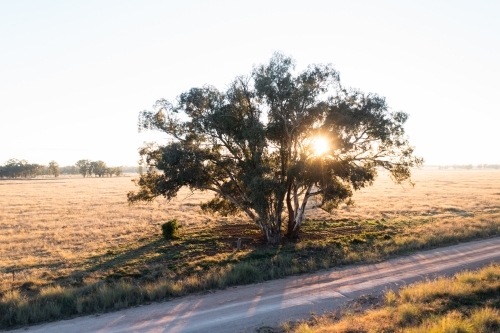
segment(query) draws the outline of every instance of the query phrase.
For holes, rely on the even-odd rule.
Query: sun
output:
[[[312,146],[314,155],[319,156],[323,155],[324,154],[328,151],[329,147],[328,142],[325,138],[321,137],[316,137],[312,139]]]

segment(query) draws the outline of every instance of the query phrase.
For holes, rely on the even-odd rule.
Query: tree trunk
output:
[[[288,221],[287,236],[288,239],[298,239],[301,227],[301,225],[303,221],[305,216],[304,214],[304,210],[299,209],[297,212],[296,216],[294,219],[293,217]]]
[[[297,239],[300,231],[301,225],[304,220],[305,216],[305,210],[308,200],[310,196],[312,186],[309,186],[306,192],[301,205],[295,212],[293,215],[289,214],[289,218],[287,232],[287,238],[292,239]]]
[[[290,230],[292,230],[294,226],[294,217],[295,213],[292,204],[291,194],[292,188],[292,184],[290,184],[287,189],[286,202],[288,213],[287,233],[287,238],[291,239]]]
[[[294,228],[293,229],[293,225],[292,228],[288,228],[287,231],[286,237],[291,240],[294,240],[299,238],[300,228],[300,226],[298,226]]]
[[[287,227],[287,232],[286,237],[289,239],[296,239],[298,238],[298,234],[300,230],[300,227],[296,228],[296,230],[294,230],[295,223],[294,214],[290,214],[289,212]]]
[[[273,227],[265,225],[262,225],[261,230],[262,228],[262,233],[263,232],[268,244],[273,245],[279,245],[281,242],[282,238],[281,229],[278,227]]]

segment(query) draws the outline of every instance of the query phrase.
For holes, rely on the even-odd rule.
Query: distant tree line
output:
[[[106,163],[100,160],[96,161],[91,161],[87,159],[83,159],[76,162],[75,164],[78,169],[79,174],[83,175],[83,177],[87,177],[93,175],[100,177],[106,176],[110,177],[114,175],[119,176],[123,174],[123,170],[122,167],[107,167]]]
[[[476,167],[479,169],[500,169],[500,164],[480,164]]]
[[[122,166],[122,169],[124,173],[139,173],[140,175],[141,168],[142,166],[138,165],[140,166]]]
[[[437,168],[442,169],[450,169],[448,168],[456,169],[471,170],[475,167],[471,164],[467,164],[459,165],[453,164],[455,165],[450,165],[440,166]],[[478,169],[500,169],[500,164],[479,164],[474,168]]]
[[[26,160],[10,159],[2,167],[0,164],[0,178],[33,178],[39,176],[50,176],[57,177],[60,175],[76,175],[80,174],[86,177],[93,175],[97,177],[112,176],[119,176],[123,175],[124,169],[123,167],[108,167],[105,162],[101,161],[80,160],[74,165],[60,167],[56,161],[50,161],[48,165],[45,165],[30,163]],[[137,172],[137,167],[125,167],[127,172]]]
[[[29,164],[27,160],[10,159],[2,166],[0,166],[0,178],[30,178],[35,177],[40,174],[41,174],[44,167],[43,165],[35,164]]]

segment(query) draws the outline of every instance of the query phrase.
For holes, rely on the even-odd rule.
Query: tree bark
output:
[[[289,231],[293,229],[294,223],[294,217],[295,213],[292,204],[291,196],[292,188],[292,184],[289,184],[288,188],[287,189],[286,202],[288,213],[287,233],[287,238],[290,238]]]
[[[281,231],[277,232],[271,231],[273,232],[268,233],[267,236],[267,241],[269,245],[279,245],[281,242],[282,238]]]
[[[278,227],[273,227],[265,225],[261,225],[261,229],[268,244],[271,245],[279,245],[281,242],[282,238],[281,229]]]
[[[297,208],[292,216],[289,215],[289,218],[287,232],[287,238],[292,239],[297,239],[300,231],[301,225],[305,217],[305,210],[309,197],[310,199],[312,186],[310,185],[307,190],[302,201],[301,206]]]
[[[292,217],[292,221],[289,221],[289,225],[287,231],[287,238],[290,239],[298,239],[301,227],[301,225],[304,219],[304,211],[300,209],[296,212],[297,217],[293,218]]]

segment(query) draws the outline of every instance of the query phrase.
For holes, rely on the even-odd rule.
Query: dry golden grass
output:
[[[0,290],[9,289],[12,285],[28,281],[42,284],[46,277],[64,275],[87,258],[101,254],[111,248],[159,234],[159,224],[176,217],[185,228],[203,227],[217,223],[242,222],[244,216],[226,218],[202,215],[197,205],[207,198],[207,193],[181,191],[176,199],[169,203],[160,198],[153,203],[129,206],[126,200],[126,193],[135,188],[130,177],[112,178],[73,178],[18,180],[0,180],[0,272]],[[500,212],[500,171],[457,171],[426,169],[414,171],[415,187],[394,184],[387,175],[381,174],[374,185],[356,193],[354,199],[357,204],[353,207],[342,207],[332,216],[316,208],[308,212],[308,218],[343,219],[367,219],[428,216],[443,218],[450,223],[450,227],[458,221],[465,221],[485,212],[496,213]]]
[[[183,189],[171,203],[159,198],[154,203],[129,206],[126,200],[126,192],[135,189],[130,177],[108,178],[71,178],[20,180],[0,180],[0,310],[1,327],[9,327],[80,314],[119,308],[207,289],[254,282],[355,262],[378,261],[396,254],[500,234],[500,171],[473,170],[467,171],[425,169],[414,172],[415,188],[393,184],[387,175],[381,174],[373,186],[355,194],[356,207],[342,207],[332,215],[313,208],[306,213],[310,220],[304,223],[302,242],[285,244],[277,254],[274,248],[265,247],[261,241],[256,226],[243,216],[225,218],[200,214],[198,204],[208,198],[206,193],[193,193]],[[176,217],[182,226],[182,239],[169,242],[160,237],[160,224]],[[234,253],[234,237],[245,237],[247,243],[242,251]],[[313,220],[326,220],[319,224]]]
[[[498,298],[500,289],[500,266],[492,265],[475,272],[468,271],[456,274],[453,278],[439,278],[435,280],[416,283],[403,288],[397,293],[391,290],[386,293],[384,302],[374,308],[363,311],[347,311],[343,314],[329,314],[319,317],[314,316],[307,322],[302,322],[293,327],[288,323],[283,327],[285,332],[304,333],[312,333],[335,332],[341,333],[358,332],[395,332],[422,333],[426,332],[443,333],[461,332],[466,333],[489,333],[500,332],[500,303]]]
[[[416,184],[413,188],[407,184],[400,185],[394,184],[386,174],[381,174],[372,187],[368,187],[357,192],[354,197],[355,207],[343,207],[333,214],[334,218],[371,219],[424,216],[430,216],[438,218],[444,217],[471,216],[476,213],[495,212],[500,212],[500,170],[471,170],[467,171],[441,170],[435,168],[414,169],[412,179]],[[332,218],[319,210],[314,211],[326,218]]]
[[[176,199],[169,203],[160,197],[154,203],[129,205],[126,199],[126,193],[136,188],[129,177],[101,178],[61,177],[57,179],[0,180],[0,275],[0,292],[25,282],[41,284],[55,277],[67,275],[89,257],[100,255],[109,249],[128,244],[160,234],[160,224],[175,217],[186,227],[199,227],[216,223],[227,223],[228,218],[208,216],[200,214],[199,203],[207,198],[207,193],[191,193],[187,190],[181,191]],[[232,221],[241,221],[243,217],[235,217]]]

